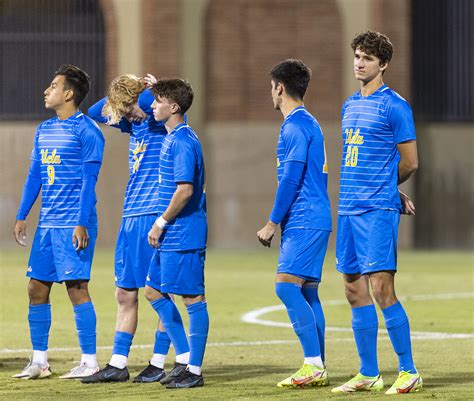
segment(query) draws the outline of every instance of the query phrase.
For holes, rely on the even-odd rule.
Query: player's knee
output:
[[[377,303],[382,309],[386,307],[391,305],[396,302],[396,297],[392,287],[384,284],[382,281],[378,283],[372,284],[372,292],[375,299]]]
[[[128,291],[121,288],[117,288],[116,293],[116,300],[119,306],[122,307],[129,308],[133,308],[137,306],[138,304],[138,293],[135,289],[135,291]]]
[[[44,304],[49,302],[49,291],[46,290],[40,285],[36,282],[32,280],[28,283],[28,287],[27,287],[30,304],[35,305]]]
[[[369,304],[373,302],[371,297],[369,293],[364,290],[355,286],[347,285],[345,287],[345,292],[346,298],[351,307],[360,307],[358,306]]]
[[[152,302],[162,297],[162,295],[160,292],[153,288],[148,286],[145,286],[144,291],[144,295],[146,299],[150,302]]]
[[[88,289],[88,283],[85,281],[73,281],[69,282],[66,282],[66,284],[68,295],[73,305],[76,305],[91,301]]]

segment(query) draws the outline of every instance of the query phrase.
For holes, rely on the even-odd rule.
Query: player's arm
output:
[[[95,188],[97,182],[98,176],[102,161],[105,142],[104,138],[101,132],[97,127],[91,124],[83,126],[80,135],[82,159],[82,184],[79,205],[79,213],[75,228],[72,237],[72,242],[77,251],[87,248],[89,238],[87,230],[87,225],[94,205],[96,201]]]
[[[108,118],[102,115],[102,111],[107,101],[107,97],[100,100],[93,105],[88,109],[88,114],[90,118],[99,123],[106,124],[108,123]],[[123,132],[130,133],[131,131],[131,124],[123,117],[118,124],[109,125],[119,129]]]
[[[263,228],[257,232],[257,236],[262,245],[265,246],[270,247],[272,239],[278,226],[283,218],[288,212],[296,197],[297,191],[303,175],[305,165],[303,162],[295,161],[289,161],[285,163],[283,175],[278,187],[274,203],[273,209],[270,215],[269,220]]]
[[[415,140],[396,144],[400,155],[400,161],[398,167],[398,185],[408,180],[416,171],[418,167],[417,145]]]
[[[151,246],[155,248],[159,247],[159,239],[161,236],[166,225],[177,217],[187,204],[193,195],[193,184],[186,182],[177,183],[177,188],[174,193],[167,208],[163,214],[156,220],[148,234],[148,241]]]
[[[38,196],[42,185],[41,176],[41,161],[32,158],[29,171],[26,179],[18,212],[17,211],[16,221],[14,229],[14,236],[17,243],[22,246],[26,246],[25,240],[26,236],[26,224],[25,220]]]
[[[89,238],[87,230],[87,224],[95,202],[95,189],[101,165],[101,162],[88,162],[83,163],[82,170],[83,179],[79,205],[79,216],[73,236],[73,243],[78,251],[87,247]]]

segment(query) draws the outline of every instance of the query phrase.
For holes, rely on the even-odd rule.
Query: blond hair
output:
[[[107,100],[102,110],[102,115],[107,118],[107,124],[111,125],[119,123],[120,121],[125,115],[133,104],[137,102],[139,94],[145,89],[145,83],[143,79],[132,74],[124,74],[114,79],[111,83],[107,91]]]

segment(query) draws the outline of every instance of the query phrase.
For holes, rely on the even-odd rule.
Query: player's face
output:
[[[46,108],[55,110],[64,105],[66,101],[70,99],[72,94],[72,90],[64,90],[65,77],[62,75],[57,75],[51,82],[48,88],[44,92],[44,99]]]
[[[360,49],[356,49],[354,53],[354,71],[356,79],[365,83],[370,82],[377,77],[382,75],[382,72],[386,69],[387,65],[380,66],[380,60],[378,57],[366,53]]]
[[[126,114],[125,113],[125,118],[130,122],[139,122],[137,123],[144,121],[146,118],[146,113],[139,107],[137,103],[133,103],[130,107]]]
[[[281,84],[277,83],[273,80],[271,80],[271,94],[274,107],[275,110],[280,110],[281,98]]]
[[[171,116],[176,105],[175,103],[170,103],[169,99],[159,96],[155,100],[152,105],[153,110],[153,114],[156,121],[162,121],[166,122]]]

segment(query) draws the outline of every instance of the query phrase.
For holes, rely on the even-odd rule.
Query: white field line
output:
[[[285,310],[285,305],[277,305],[264,307],[254,310],[242,315],[241,320],[246,323],[254,324],[273,327],[281,327],[290,328],[292,327],[291,323],[279,322],[263,319],[260,317],[271,312]],[[407,297],[400,297],[400,301],[425,301],[447,299],[465,299],[474,297],[474,292],[465,292],[463,293],[431,294],[409,296]],[[430,332],[424,332],[412,331],[411,333],[412,339],[416,340],[421,339],[425,340],[458,339],[474,338],[474,334],[466,333],[452,333]],[[326,327],[326,331],[337,332],[352,332],[352,328],[330,327]],[[343,300],[331,300],[327,301],[323,301],[323,306],[347,304],[347,301]]]

